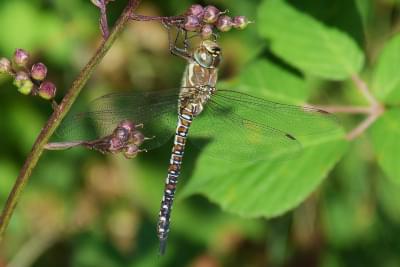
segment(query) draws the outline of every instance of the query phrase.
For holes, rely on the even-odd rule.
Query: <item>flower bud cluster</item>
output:
[[[107,147],[103,147],[100,149],[104,152],[113,153],[113,154],[122,152],[126,158],[134,158],[138,153],[143,151],[139,149],[140,145],[147,139],[144,136],[137,128],[143,125],[135,125],[132,121],[128,120],[122,120],[114,130],[112,134],[104,138],[109,142],[100,142],[100,144],[107,144]]]
[[[205,39],[209,38],[213,33],[215,28],[216,29],[222,32],[227,32],[233,28],[238,29],[245,29],[250,22],[245,16],[237,16],[232,18],[224,14],[227,12],[222,12],[214,6],[210,5],[204,7],[198,4],[194,4],[186,11],[185,15],[186,17],[184,25],[183,24],[184,29],[190,32],[200,32],[201,36]]]
[[[38,95],[42,98],[47,100],[51,100],[55,97],[56,93],[56,87],[53,83],[49,81],[45,81],[47,74],[47,68],[45,64],[38,62],[29,67],[29,62],[30,56],[28,52],[22,49],[16,49],[13,56],[12,61],[6,58],[0,58],[0,74],[6,74],[13,77],[14,79],[13,83],[17,88],[19,92],[25,95]]]

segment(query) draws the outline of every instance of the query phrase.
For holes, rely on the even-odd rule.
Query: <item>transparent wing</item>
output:
[[[230,160],[242,160],[263,159],[276,157],[282,154],[291,154],[295,151],[299,151],[303,143],[338,132],[340,128],[336,119],[333,115],[317,109],[277,103],[269,101],[239,92],[227,90],[219,90],[212,98],[203,111],[193,122],[190,135],[196,138],[192,141],[195,145],[204,147],[209,155]]]
[[[56,134],[59,138],[71,140],[94,140],[110,134],[121,120],[129,119],[136,124],[143,124],[143,128],[137,128],[147,137],[155,137],[150,140],[146,140],[140,148],[151,149],[156,148],[167,142],[174,132],[176,126],[177,116],[178,89],[164,91],[140,92],[109,94],[101,97],[91,102],[87,112],[78,113],[67,117],[62,123]]]

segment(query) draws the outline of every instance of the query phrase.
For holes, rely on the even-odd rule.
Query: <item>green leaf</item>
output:
[[[354,74],[359,73],[364,63],[364,55],[353,39],[345,33],[334,28],[326,26],[324,24],[310,16],[297,10],[282,0],[271,0],[263,2],[259,9],[257,24],[261,35],[271,41],[271,48],[274,53],[289,63],[307,73],[315,75],[323,78],[335,80],[343,80]]]
[[[400,205],[397,204],[400,203],[400,184],[394,183],[387,179],[383,179],[379,177],[377,185],[377,195],[381,209],[387,216],[397,224],[400,224]]]
[[[378,162],[381,167],[387,176],[394,182],[400,184],[400,166],[399,162],[400,148],[399,135],[400,137],[400,109],[395,109],[386,112],[375,124],[371,127],[370,132],[373,145],[376,152]]]
[[[2,30],[2,38],[0,43],[0,47],[8,54],[12,53],[16,46],[29,50],[37,46],[37,43],[40,38],[40,31],[36,31],[31,29],[41,29],[44,25],[40,25],[40,16],[32,3],[19,1],[7,1],[7,4],[3,5],[0,11],[0,23],[2,29],[13,29],[11,30]]]
[[[379,58],[375,69],[374,69],[372,81],[372,87],[375,94],[379,99],[388,103],[395,103],[400,101],[400,77],[399,73],[400,51],[400,34],[398,34],[389,41],[385,46]]]
[[[0,168],[1,172],[0,179],[0,200],[2,204],[6,200],[7,196],[11,190],[13,184],[18,174],[18,166],[9,160],[4,158],[0,158]]]
[[[241,91],[250,93],[254,93],[265,98],[278,101],[289,101],[295,103],[304,102],[308,95],[308,93],[304,79],[267,60],[257,60],[251,64],[241,72],[239,80]]]
[[[207,156],[201,156],[191,179],[184,189],[182,194],[186,196],[195,193],[203,194],[213,202],[217,203],[225,210],[247,217],[256,217],[260,216],[269,217],[277,216],[293,208],[303,201],[320,183],[327,175],[343,154],[347,147],[347,143],[338,137],[311,144],[305,145],[303,150],[294,156],[286,159],[278,158],[268,161],[261,161],[253,163],[244,161],[240,164],[233,164],[208,158]]]

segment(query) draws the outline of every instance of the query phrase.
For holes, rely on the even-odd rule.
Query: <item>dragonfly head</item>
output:
[[[216,68],[219,66],[221,59],[221,50],[218,44],[217,43],[210,40],[204,40],[200,45],[194,52],[194,60],[201,66],[205,68]]]

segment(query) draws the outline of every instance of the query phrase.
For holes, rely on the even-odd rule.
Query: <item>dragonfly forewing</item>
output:
[[[331,135],[336,135],[340,130],[337,120],[332,114],[313,108],[304,108],[300,106],[282,104],[269,101],[235,91],[221,90],[216,93],[191,128],[191,140],[195,145],[204,149],[206,154],[213,157],[233,161],[250,161],[283,157],[291,157],[301,151],[304,144]]]
[[[142,124],[141,132],[149,139],[142,144],[141,148],[149,150],[159,147],[168,141],[173,136],[176,121],[178,90],[169,90],[167,91],[138,92],[109,94],[101,97],[89,103],[88,111],[80,113],[73,114],[65,119],[56,133],[58,139],[65,140],[94,140],[110,134],[119,122],[123,120],[129,120],[137,124]]]

